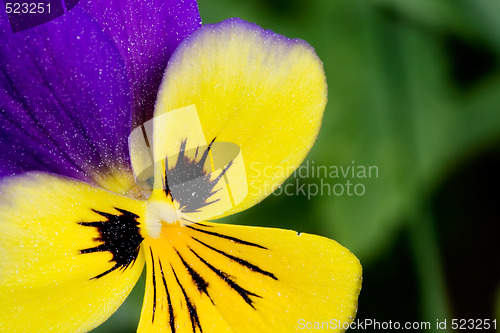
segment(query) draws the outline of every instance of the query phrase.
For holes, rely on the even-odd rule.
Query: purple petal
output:
[[[103,179],[116,173],[118,169],[129,166],[127,139],[129,135],[132,105],[129,84],[124,63],[112,40],[104,34],[99,26],[77,8],[61,17],[40,26],[17,33],[12,33],[6,19],[0,16],[0,177],[12,175],[32,170],[46,171],[79,179],[93,183],[101,183]]]
[[[134,107],[136,115],[134,119],[136,123],[142,123],[152,117],[157,91],[169,58],[180,42],[201,26],[201,21],[196,0],[153,0],[149,1],[139,0],[82,0],[79,5],[104,28],[114,40],[126,63],[134,94]]]

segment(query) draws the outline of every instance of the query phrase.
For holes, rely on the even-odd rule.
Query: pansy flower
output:
[[[289,39],[239,19],[230,19],[217,24],[201,26],[195,1],[95,1],[83,1],[67,14],[43,25],[12,34],[5,14],[0,17],[0,328],[4,332],[86,332],[101,324],[120,306],[145,269],[146,289],[138,332],[289,332],[327,324],[329,331],[343,331],[354,318],[361,281],[361,267],[355,256],[331,239],[285,230],[204,222],[247,209],[264,199],[301,164],[316,138],[326,102],[326,83],[321,62],[311,47],[302,40]]]

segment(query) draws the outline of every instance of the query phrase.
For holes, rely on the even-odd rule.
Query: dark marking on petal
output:
[[[154,323],[156,306],[156,294],[157,296],[156,287],[155,266],[154,258],[152,249],[150,246],[150,251],[152,263],[152,274],[153,292],[153,302],[152,319],[152,323]]]
[[[275,280],[278,280],[274,274],[270,272],[264,270],[255,265],[252,264],[247,261],[229,254],[221,250],[215,248],[205,243],[194,237],[191,238],[208,248],[240,264],[241,265],[246,267],[253,271],[270,277]]]
[[[199,225],[205,227],[212,228],[213,226],[202,223],[197,222],[193,222],[197,225]]]
[[[186,152],[187,139],[183,140],[180,146],[175,165],[169,169],[168,164],[168,157],[165,158],[164,192],[166,196],[170,195],[172,200],[178,201],[180,205],[179,210],[184,213],[190,213],[199,212],[201,208],[205,207],[219,201],[221,199],[208,200],[221,189],[215,189],[216,186],[232,164],[232,160],[215,179],[211,179],[212,173],[205,166],[212,146],[216,138],[214,138],[204,151],[199,159],[199,155],[200,145],[194,151],[191,149]]]
[[[214,236],[233,241],[240,244],[251,246],[267,250],[267,248],[258,244],[246,241],[230,236],[201,229],[196,228],[191,225],[186,225],[186,227],[196,231],[200,232]]]
[[[174,200],[172,195],[171,190],[169,186],[168,179],[168,174],[167,176],[168,170],[168,162],[166,158],[165,161],[165,165],[164,184],[164,191],[165,195],[168,199],[169,195],[171,199],[171,203]]]
[[[234,290],[241,296],[248,305],[255,309],[253,304],[253,300],[249,297],[251,296],[261,298],[261,296],[255,294],[245,289],[240,286],[235,282],[229,278],[229,275],[216,268],[209,263],[197,254],[195,251],[188,247],[193,254],[203,263],[208,267],[214,272]]]
[[[108,270],[92,278],[93,279],[98,279],[117,269],[125,269],[136,262],[139,251],[139,247],[143,240],[138,227],[139,223],[137,219],[139,216],[131,212],[114,207],[120,214],[111,214],[92,209],[92,211],[106,218],[108,221],[82,222],[78,222],[79,225],[96,228],[101,235],[94,240],[104,242],[96,247],[79,250],[81,254],[86,254],[98,252],[109,252],[114,257],[110,260],[116,264]]]
[[[164,192],[166,197],[169,197],[170,195],[171,201],[172,203],[174,199],[173,198],[171,194],[171,191],[169,187],[168,182],[167,176],[165,173]]]
[[[196,308],[191,302],[191,301],[182,285],[179,280],[172,265],[171,264],[171,268],[175,278],[184,296],[188,310],[192,326],[193,333],[196,333],[196,327],[198,327],[201,333],[202,331],[203,333]]]
[[[181,261],[186,268],[192,279],[197,288],[200,293],[205,293],[212,303],[213,305],[214,303],[207,290],[209,283],[204,280],[202,276],[195,271],[184,259],[177,250],[175,250]]]
[[[169,310],[169,322],[170,328],[172,333],[176,332],[175,324],[175,320],[173,310],[173,308],[170,295],[167,285],[164,273],[160,259],[159,260],[160,269],[161,271],[163,284],[165,288]]]

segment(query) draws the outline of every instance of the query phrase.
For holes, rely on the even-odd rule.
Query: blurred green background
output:
[[[199,0],[199,6],[204,23],[218,22],[229,17],[240,17],[287,36],[308,40],[323,61],[329,86],[329,100],[319,138],[308,158],[310,164],[330,166],[377,166],[378,178],[332,178],[296,177],[288,180],[292,189],[298,184],[363,184],[364,195],[315,195],[309,199],[303,195],[273,195],[252,209],[225,219],[220,222],[278,227],[319,234],[336,240],[348,248],[360,259],[364,269],[364,283],[359,302],[358,319],[370,318],[379,321],[431,321],[455,318],[496,319],[500,327],[500,265],[499,252],[500,194],[500,0]],[[141,280],[128,300],[115,315],[95,332],[135,332],[139,317],[144,284]]]

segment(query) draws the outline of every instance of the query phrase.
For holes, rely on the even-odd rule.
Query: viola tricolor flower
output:
[[[86,332],[101,324],[120,306],[146,267],[146,289],[138,332],[290,332],[328,321],[330,331],[343,331],[355,316],[361,283],[361,267],[355,256],[331,239],[285,230],[230,225],[201,221],[236,213],[259,203],[284,181],[303,160],[317,137],[326,101],[327,89],[322,64],[310,45],[301,40],[290,39],[236,18],[201,27],[196,1],[143,0],[116,1],[82,1],[62,17],[26,31],[12,33],[6,15],[0,14],[0,331],[4,332]],[[258,168],[265,177],[247,171]]]

